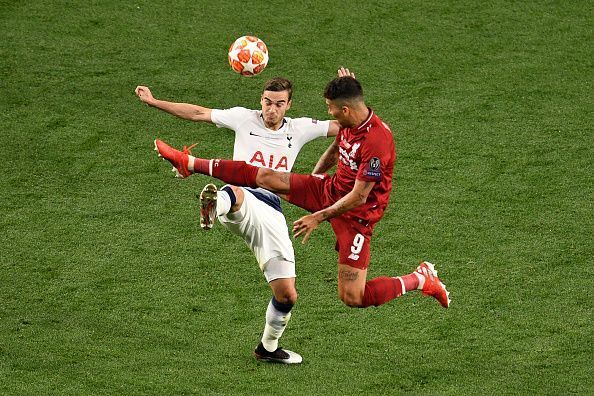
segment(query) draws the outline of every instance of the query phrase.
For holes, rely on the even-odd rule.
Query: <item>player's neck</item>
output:
[[[266,123],[264,124],[266,128],[271,130],[275,131],[279,130],[282,125],[282,121],[281,123],[275,124],[268,124]]]
[[[283,117],[280,122],[274,124],[270,124],[265,121],[264,122],[265,127],[271,130],[276,131],[277,131],[282,128],[286,121],[285,121],[284,117]]]
[[[371,111],[365,104],[362,104],[362,105],[353,110],[352,123],[353,123],[352,128],[356,128],[362,124],[369,118]]]

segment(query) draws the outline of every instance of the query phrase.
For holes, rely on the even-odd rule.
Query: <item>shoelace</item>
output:
[[[427,267],[423,266],[422,266],[418,272],[423,275],[427,277],[431,280],[434,280],[434,276],[433,273],[428,270]]]
[[[184,145],[182,150],[184,154],[192,155],[191,150],[193,148],[198,144],[196,142],[188,147]]]

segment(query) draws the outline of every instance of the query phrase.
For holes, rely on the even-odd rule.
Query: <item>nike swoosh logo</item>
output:
[[[253,133],[251,130],[249,133],[250,136],[263,137],[264,139],[268,139],[275,140],[284,139],[284,136],[265,136]]]

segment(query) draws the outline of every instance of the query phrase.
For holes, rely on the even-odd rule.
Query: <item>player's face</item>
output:
[[[282,122],[286,112],[290,108],[291,102],[289,99],[287,91],[264,91],[261,98],[262,114],[266,127],[276,130],[282,125]]]
[[[353,126],[351,121],[349,117],[350,112],[348,107],[343,105],[344,104],[339,104],[332,100],[326,99],[326,103],[328,108],[328,113],[334,117],[342,127],[349,127]]]

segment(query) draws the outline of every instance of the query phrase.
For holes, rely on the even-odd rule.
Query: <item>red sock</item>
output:
[[[377,306],[381,305],[403,294],[402,285],[398,278],[394,278],[382,276],[383,277],[378,277],[371,280],[366,283],[365,288],[362,305],[362,307],[367,307],[372,305]]]
[[[195,158],[194,161],[193,165],[193,169],[189,169],[194,173],[198,173],[208,175],[210,175],[209,166],[211,160],[207,159]]]
[[[257,187],[256,178],[258,171],[258,167],[253,166],[241,161],[223,160],[218,159],[210,160],[196,158],[194,161],[194,172],[212,176],[226,183],[239,186]]]

